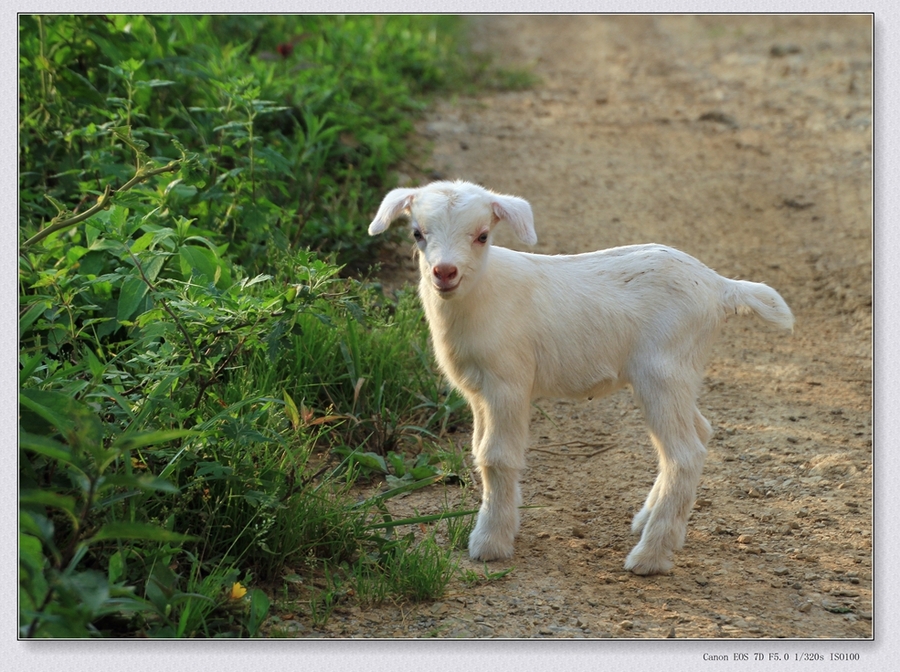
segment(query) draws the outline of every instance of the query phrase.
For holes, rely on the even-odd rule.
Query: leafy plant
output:
[[[287,569],[332,578],[313,606],[312,620],[321,623],[357,576],[381,576],[391,598],[424,599],[439,593],[452,561],[434,542],[414,544],[397,538],[387,502],[397,495],[463,475],[460,453],[441,448],[441,437],[465,412],[465,402],[440,379],[430,358],[422,312],[412,291],[387,298],[376,287],[350,277],[373,253],[364,223],[386,189],[406,148],[406,136],[430,93],[464,80],[454,17],[22,15],[19,24],[20,634],[24,637],[150,636],[155,637],[258,636],[272,605],[263,588]],[[353,489],[362,478],[385,477],[389,490],[359,502]],[[437,519],[410,519],[423,525],[472,514],[450,510]],[[432,578],[403,583],[416,564]]]
[[[146,499],[151,492],[178,492],[169,482],[153,475],[133,473],[129,463],[132,452],[153,444],[184,438],[186,431],[171,431],[123,434],[106,447],[102,423],[87,406],[59,393],[24,389],[20,395],[22,428],[19,445],[34,458],[22,461],[26,468],[20,493],[20,597],[23,603],[20,625],[24,636],[84,636],[95,632],[93,621],[121,610],[144,611],[144,606],[112,572],[108,577],[95,570],[78,566],[91,549],[115,540],[137,540],[153,542],[184,542],[190,538],[162,527],[134,519],[135,500]],[[121,473],[111,468],[118,461],[127,465]]]

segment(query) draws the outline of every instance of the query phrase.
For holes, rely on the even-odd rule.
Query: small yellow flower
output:
[[[239,583],[240,582],[235,582],[232,587],[231,591],[230,598],[236,600],[241,598],[245,596],[248,590]]]

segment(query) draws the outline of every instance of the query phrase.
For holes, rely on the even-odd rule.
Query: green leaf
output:
[[[380,503],[404,493],[414,491],[431,485],[440,480],[441,476],[433,476],[419,481],[415,481],[399,487],[396,487],[355,504],[353,508],[362,508]]]
[[[156,491],[165,492],[173,494],[180,492],[179,488],[165,479],[150,475],[135,476],[121,475],[112,475],[102,478],[102,487],[133,488],[146,491]]]
[[[351,460],[352,459],[363,467],[383,473],[388,473],[387,466],[383,457],[371,452],[367,452],[365,453],[355,453],[351,455]]]
[[[35,453],[66,463],[72,463],[74,458],[72,453],[69,447],[48,437],[29,433],[24,430],[20,430],[19,443],[20,447]]]
[[[90,250],[96,252],[112,250],[121,251],[122,249],[122,244],[117,241],[105,238],[100,238],[98,237],[93,240],[89,247]]]
[[[117,308],[117,321],[122,322],[129,320],[137,311],[149,288],[147,284],[138,276],[129,276],[124,281],[120,293]]]
[[[38,537],[20,531],[19,538],[19,565],[28,570],[33,582],[38,575],[42,574],[45,562],[41,542]]]
[[[63,215],[68,209],[61,203],[50,195],[46,193],[42,194],[56,209],[59,215]]]
[[[19,523],[21,533],[35,537],[52,549],[55,529],[53,523],[50,519],[43,515],[35,513],[26,509],[20,509],[19,514]]]
[[[251,592],[250,605],[250,615],[248,625],[248,629],[250,637],[256,637],[259,630],[265,619],[270,607],[270,601],[264,592],[259,589],[255,589]]]
[[[391,474],[385,474],[385,480],[386,484],[391,488],[396,488],[401,487],[406,484],[412,482],[412,478],[410,474],[407,474],[403,477],[398,477]]]
[[[852,608],[844,605],[828,605],[823,608],[832,613],[841,614],[849,613],[852,612]]]
[[[44,360],[45,354],[44,352],[37,352],[30,357],[21,352],[22,359],[20,363],[19,382],[21,387],[35,371],[40,363]]]
[[[291,423],[293,429],[296,430],[300,427],[301,420],[298,408],[292,398],[286,390],[283,391],[283,396],[285,404],[285,409]]]
[[[74,266],[77,268],[78,261],[90,251],[86,247],[76,245],[70,248],[66,252],[66,261],[68,266]]]
[[[215,253],[210,249],[192,245],[183,245],[179,251],[183,278],[187,280],[192,276],[206,276],[208,282],[220,285],[220,279],[224,277],[222,262]],[[230,284],[230,273],[229,277],[228,284]]]
[[[367,526],[366,529],[387,529],[405,525],[416,525],[478,514],[478,509],[473,510],[455,511],[442,512],[444,513],[419,516],[397,520],[389,520],[378,523],[373,523]]]
[[[125,574],[125,561],[121,551],[117,551],[109,557],[108,572],[108,580],[111,584],[116,582]]]
[[[22,412],[20,418],[23,428],[28,432],[46,435],[51,434],[46,425],[42,425],[36,416],[45,421],[66,437],[69,444],[73,449],[77,447],[85,449],[92,453],[102,449],[103,429],[99,419],[91,409],[82,403],[61,392],[26,389],[19,392],[20,406],[31,412]]]
[[[54,428],[63,433],[73,425],[72,419],[65,415],[64,405],[68,404],[69,398],[56,392],[49,392],[27,389],[20,391],[20,405],[48,423]],[[26,421],[34,426],[36,432],[38,428],[44,429],[43,434],[51,433],[47,427],[42,427],[27,415],[23,413],[22,417],[23,425]]]
[[[410,472],[414,480],[420,480],[435,476],[440,474],[440,470],[434,466],[428,465],[414,467]]]
[[[144,273],[151,282],[155,282],[160,272],[164,266],[168,255],[164,253],[151,253],[152,255],[149,260],[144,263]]]
[[[267,281],[272,279],[272,275],[260,274],[251,279],[246,278],[241,281],[240,285],[242,289],[244,289],[258,283]]]
[[[106,367],[101,362],[90,347],[85,347],[84,351],[92,377],[97,381],[102,381],[102,377]]]
[[[122,411],[130,418],[134,418],[134,414],[132,410],[131,405],[112,385],[98,385],[97,389],[98,393],[101,393],[110,399],[114,400]]]
[[[171,569],[165,564],[159,563],[153,568],[152,572],[148,578],[145,587],[145,592],[146,596],[158,610],[161,615],[167,615],[166,608],[170,605],[170,601],[176,589],[177,577]]]
[[[32,325],[42,313],[52,306],[49,300],[40,300],[31,306],[19,320],[19,332],[20,338],[28,332]]]
[[[148,248],[154,239],[155,233],[152,232],[145,233],[133,242],[130,249],[133,254],[137,254],[142,251]]]
[[[101,232],[99,229],[93,226],[89,222],[85,222],[85,230],[86,242],[89,248],[90,249],[94,249],[94,244]]]
[[[88,545],[101,541],[119,539],[137,539],[164,542],[184,542],[194,540],[194,537],[170,531],[158,526],[146,523],[130,522],[112,522],[104,525],[91,537],[84,542]]]
[[[92,227],[96,228],[110,236],[114,239],[123,239],[125,230],[126,222],[130,209],[113,204],[108,209],[99,211],[88,220]],[[100,239],[95,239],[93,244],[88,247],[93,250],[104,249],[109,249],[113,245],[112,241],[104,241]],[[121,243],[117,242],[116,244],[121,250]]]
[[[163,228],[153,232],[153,237],[150,243],[150,248],[160,244],[168,250],[172,249],[171,243],[173,243],[177,237],[174,230],[167,228]]]
[[[127,126],[120,127],[111,129],[116,137],[134,151],[136,154],[141,155],[150,146],[147,142],[138,138],[134,138],[131,133],[131,128]]]
[[[152,79],[148,80],[142,80],[135,82],[135,88],[152,88],[168,86],[176,84],[176,82],[169,80]]]
[[[69,514],[76,521],[76,501],[74,497],[45,490],[31,489],[22,489],[19,494],[19,504],[34,504],[59,509]]]
[[[195,431],[178,429],[179,430],[163,430],[143,432],[133,432],[124,434],[118,437],[113,444],[114,448],[121,451],[137,449],[152,445],[167,443],[184,437],[197,435]]]
[[[185,604],[180,615],[176,632],[176,637],[180,638],[185,637],[192,612],[193,604],[189,599]]]
[[[402,456],[393,451],[389,451],[387,458],[393,469],[396,477],[403,477],[406,473],[407,469]]]
[[[90,614],[94,614],[102,608],[110,596],[109,584],[106,577],[99,572],[91,570],[81,572],[61,575],[58,580],[59,584],[58,588],[75,596],[79,604],[87,608]]]

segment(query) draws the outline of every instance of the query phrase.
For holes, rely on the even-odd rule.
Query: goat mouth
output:
[[[459,285],[459,282],[452,285],[440,285],[435,283],[434,287],[439,294],[440,295],[446,297],[452,295]]]

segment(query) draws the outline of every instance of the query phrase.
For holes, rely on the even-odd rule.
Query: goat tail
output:
[[[794,317],[790,309],[779,293],[765,284],[740,280],[727,280],[722,299],[724,308],[729,312],[735,312],[741,314],[755,313],[764,321],[775,326],[788,330],[793,331]]]

